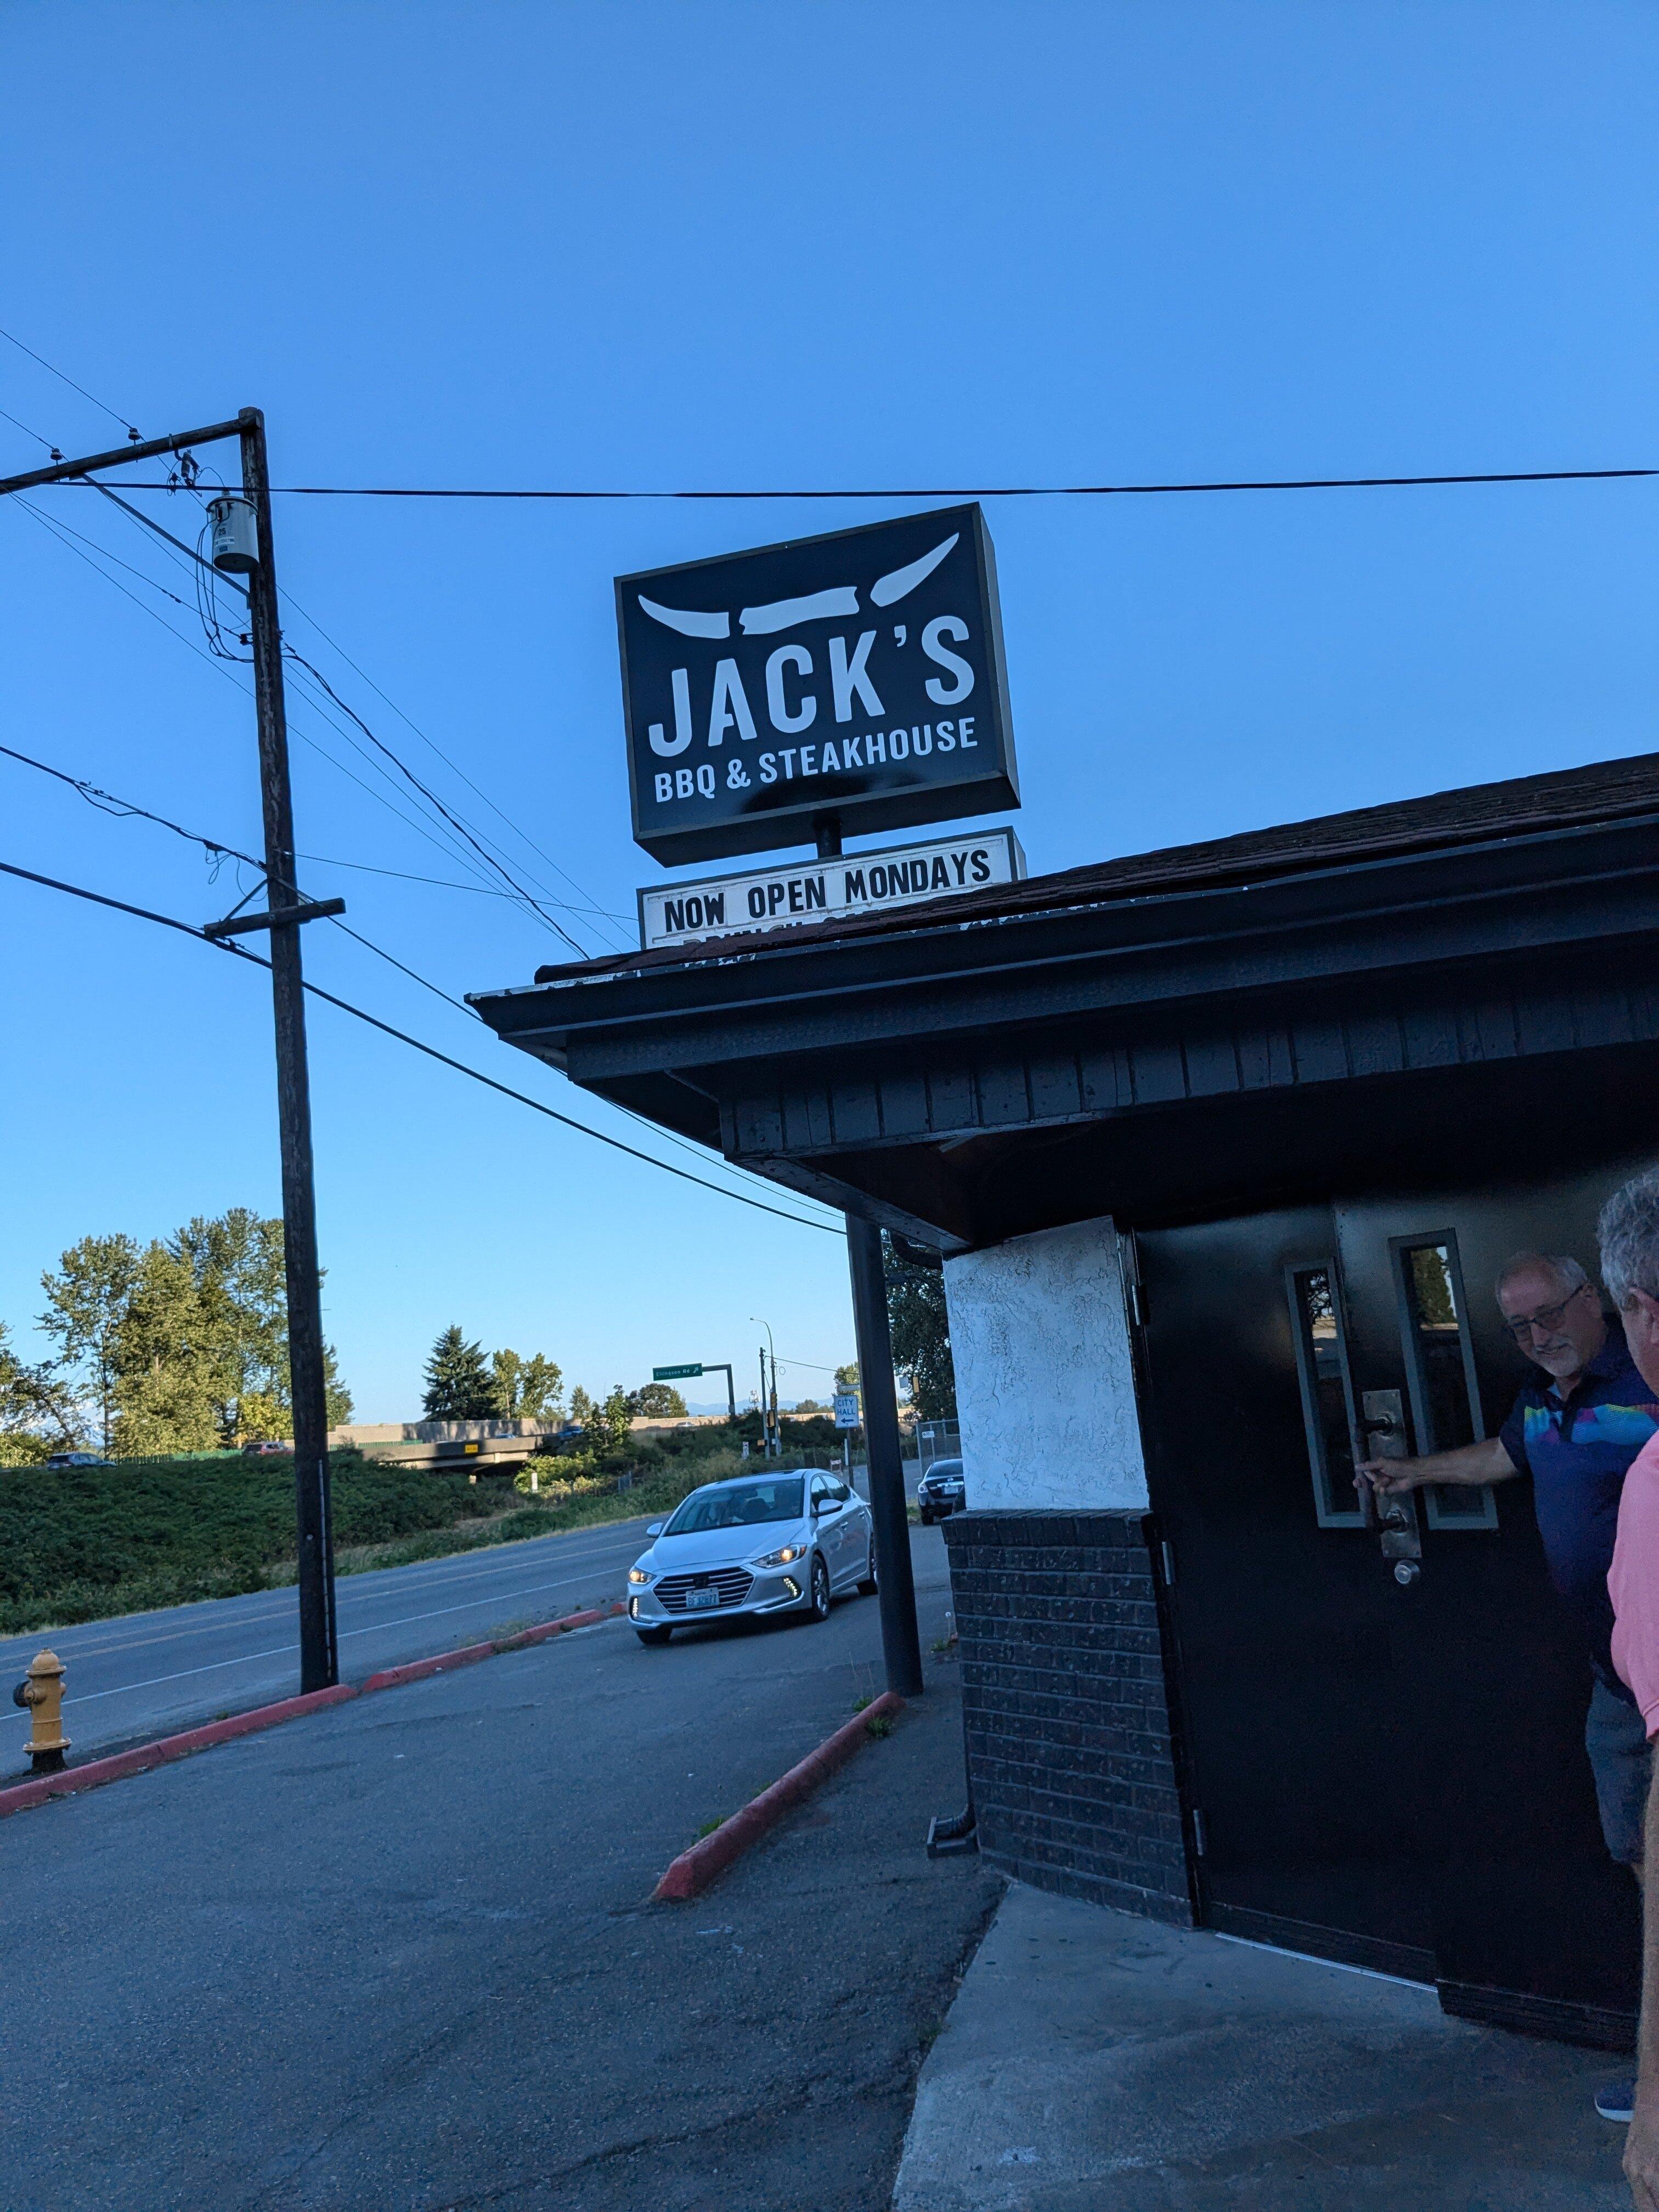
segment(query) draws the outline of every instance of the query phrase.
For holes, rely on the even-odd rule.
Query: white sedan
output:
[[[823,1621],[836,1595],[852,1589],[868,1595],[877,1589],[872,1520],[866,1504],[840,1479],[823,1473],[793,1472],[739,1478],[700,1487],[685,1498],[667,1524],[653,1524],[647,1532],[654,1540],[629,1572],[629,1613],[642,1643],[665,1644],[676,1626],[717,1617],[791,1612]]]

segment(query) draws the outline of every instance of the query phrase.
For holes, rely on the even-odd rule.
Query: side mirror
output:
[[[811,1512],[814,1518],[821,1516],[828,1508],[830,1501],[821,1495],[813,1498],[811,1502]]]
[[[660,1521],[647,1524],[647,1533],[648,1537],[654,1538],[661,1534],[665,1524]]]

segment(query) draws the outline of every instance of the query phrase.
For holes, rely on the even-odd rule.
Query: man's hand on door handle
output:
[[[1499,1438],[1492,1437],[1456,1449],[1412,1458],[1376,1456],[1356,1462],[1356,1488],[1366,1483],[1380,1496],[1405,1492],[1427,1483],[1477,1486],[1512,1478],[1517,1472]]]

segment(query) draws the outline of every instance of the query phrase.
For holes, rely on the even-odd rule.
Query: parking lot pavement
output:
[[[68,1668],[65,1723],[76,1760],[294,1694],[299,1690],[296,1590],[289,1588],[10,1638],[0,1644],[0,1691],[22,1676],[33,1655],[48,1643]],[[645,1544],[643,1521],[629,1521],[341,1578],[336,1583],[343,1679],[361,1680],[374,1671],[622,1595],[626,1569]],[[0,1708],[0,1782],[26,1774],[29,1721],[4,1698]]]
[[[1002,1885],[973,1861],[928,1863],[921,1847],[929,1814],[957,1808],[963,1787],[954,1661],[927,1656],[928,1692],[826,1788],[691,1905],[653,1906],[649,1890],[671,1856],[821,1741],[881,1679],[877,1604],[843,1601],[824,1625],[715,1623],[647,1650],[621,1620],[317,1716],[87,1796],[57,1802],[0,1825],[0,1937],[7,1966],[0,2058],[14,2087],[0,2142],[7,2212],[875,2212],[888,2201],[917,2064]],[[942,1539],[912,1531],[926,1650],[950,1601]]]

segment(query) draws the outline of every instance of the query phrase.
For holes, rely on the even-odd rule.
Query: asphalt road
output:
[[[297,1593],[289,1588],[12,1638],[0,1646],[0,1780],[27,1773],[28,1716],[12,1706],[9,1692],[37,1651],[48,1644],[66,1666],[65,1723],[74,1762],[298,1692]],[[338,1579],[336,1590],[343,1675],[347,1680],[623,1595],[626,1569],[644,1546],[644,1521],[631,1521]]]
[[[823,1624],[710,1624],[647,1650],[621,1620],[319,1714],[144,1776],[0,1821],[0,2059],[9,2089],[0,2120],[0,2203],[23,2212],[877,2212],[887,2204],[918,2062],[1002,1886],[973,1859],[929,1863],[921,1849],[927,1815],[960,1802],[963,1770],[954,1662],[929,1656],[927,1694],[696,1904],[655,1907],[648,1893],[668,1858],[818,1742],[880,1679],[878,1604],[849,1599]],[[926,1649],[950,1602],[942,1539],[912,1532]]]

